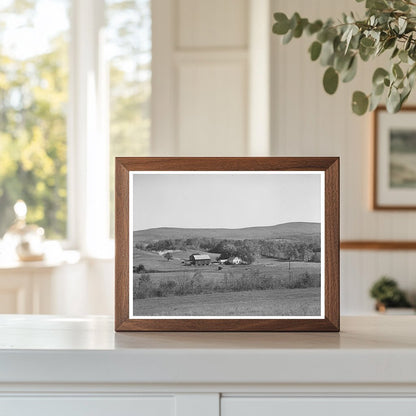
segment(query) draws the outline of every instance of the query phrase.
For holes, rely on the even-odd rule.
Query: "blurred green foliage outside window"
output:
[[[67,170],[67,126],[70,64],[69,59],[71,20],[71,0],[2,0],[0,4],[0,239],[13,220],[13,206],[17,199],[24,199],[28,206],[28,221],[44,227],[48,238],[65,239],[67,235]],[[151,0],[105,0],[106,26],[106,49],[109,78],[109,165],[110,185],[109,194],[110,224],[102,224],[109,227],[109,236],[113,235],[114,201],[114,156],[142,156],[148,154],[150,137],[151,55]]]

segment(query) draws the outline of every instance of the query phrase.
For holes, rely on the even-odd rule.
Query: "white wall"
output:
[[[318,63],[310,61],[307,50],[312,40],[307,37],[295,39],[288,45],[282,45],[278,36],[272,36],[272,83],[271,87],[272,107],[272,141],[271,145],[273,155],[286,156],[313,156],[324,155],[341,157],[341,240],[416,240],[416,212],[402,212],[372,211],[370,205],[372,167],[371,138],[371,115],[359,117],[352,114],[350,107],[352,92],[357,89],[370,92],[372,71],[378,63],[359,63],[359,76],[349,84],[342,84],[334,96],[327,95],[322,88],[322,77],[324,70]],[[341,309],[343,314],[366,313],[372,311],[372,302],[368,296],[368,290],[374,280],[387,273],[398,280],[404,289],[416,294],[415,252],[401,252],[341,251]],[[361,10],[360,15],[364,15],[362,5],[350,0],[272,0],[272,11],[282,11],[290,14],[297,11],[303,16],[314,19],[341,16],[342,11]]]
[[[269,0],[153,0],[153,50],[152,75],[153,79],[152,104],[152,155],[208,156],[240,156],[267,151],[269,143],[268,92],[264,82],[268,85],[269,51],[267,44],[269,40]],[[250,56],[255,57],[260,72],[250,67]],[[252,144],[253,130],[257,135],[256,143]],[[253,109],[249,104],[255,102],[257,108]],[[254,34],[249,27],[256,27]],[[259,14],[252,13],[254,7]],[[253,45],[254,39],[259,40]]]
[[[312,18],[336,17],[349,10],[363,7],[350,0],[269,0],[249,0],[153,0],[154,27],[152,151],[154,155],[207,156],[267,155],[270,147],[273,155],[296,156],[339,155],[341,159],[341,235],[343,240],[378,239],[416,239],[416,212],[375,212],[370,210],[371,178],[371,116],[357,117],[350,110],[351,93],[356,89],[369,90],[373,64],[360,65],[358,78],[349,84],[343,84],[335,95],[330,97],[323,91],[321,79],[325,69],[310,61],[307,52],[311,40],[307,38],[295,39],[288,45],[282,46],[278,37],[270,34],[272,21],[271,11],[299,12]],[[342,251],[341,256],[341,310],[343,314],[362,314],[371,312],[373,303],[367,292],[373,281],[383,274],[388,274],[396,278],[404,288],[416,295],[416,257],[414,252],[400,252]],[[88,278],[83,287],[87,294],[81,295],[87,304],[67,306],[72,313],[113,314],[113,263],[96,261],[88,264]]]

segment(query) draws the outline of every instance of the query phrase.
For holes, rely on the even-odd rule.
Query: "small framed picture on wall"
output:
[[[374,113],[374,147],[373,151],[374,159],[373,190],[373,208],[377,210],[416,210],[416,107],[405,107],[399,113],[393,114],[388,113],[385,107],[380,107]]]

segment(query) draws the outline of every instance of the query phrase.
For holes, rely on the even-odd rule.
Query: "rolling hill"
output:
[[[321,225],[320,223],[299,222],[293,222],[276,225],[243,228],[237,229],[215,228],[182,228],[166,227],[135,231],[133,236],[134,242],[145,242],[169,239],[208,238],[213,238],[221,240],[226,239],[234,240],[255,239],[269,240],[272,239],[281,239],[301,241],[308,241],[319,238]]]

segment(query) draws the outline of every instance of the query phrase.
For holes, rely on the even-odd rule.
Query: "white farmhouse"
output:
[[[227,263],[233,265],[237,265],[242,264],[243,260],[239,257],[235,256],[228,258]]]

